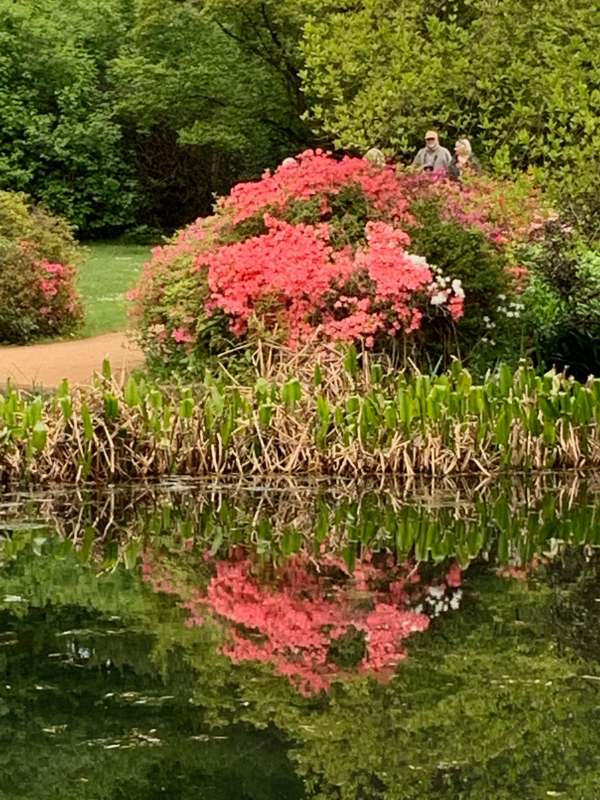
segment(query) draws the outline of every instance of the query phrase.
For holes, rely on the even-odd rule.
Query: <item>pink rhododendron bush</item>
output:
[[[176,596],[187,615],[185,623],[191,629],[208,625],[217,629],[221,653],[235,663],[265,663],[306,695],[328,690],[335,681],[347,680],[358,674],[367,674],[381,681],[390,680],[398,664],[407,657],[407,640],[419,632],[427,630],[433,617],[459,607],[462,595],[462,571],[455,563],[443,574],[427,583],[414,563],[398,563],[392,555],[364,552],[350,571],[342,559],[325,553],[316,558],[301,552],[279,566],[264,567],[242,547],[231,550],[228,558],[217,558],[207,552],[193,584],[174,572],[149,550],[143,556],[143,577],[156,591]]]
[[[198,220],[178,234],[170,243],[155,250],[132,297],[142,346],[152,362],[193,365],[205,358],[259,337],[293,348],[351,342],[378,352],[400,343],[402,351],[415,356],[432,341],[454,340],[471,308],[480,315],[497,306],[497,295],[511,291],[511,268],[518,267],[511,255],[518,243],[533,234],[544,221],[534,192],[516,193],[486,179],[466,186],[435,178],[399,172],[392,166],[378,167],[361,158],[308,151],[293,159],[288,159],[272,174],[268,172],[259,181],[240,184],[217,203],[214,216]],[[439,225],[454,228],[477,243],[472,259],[465,266],[463,242],[458,242],[456,264],[448,251],[439,259],[423,234],[433,212]],[[494,262],[494,292],[469,298],[469,284],[485,262]]]
[[[82,307],[75,289],[77,249],[70,230],[66,223],[39,208],[29,206],[22,195],[0,191],[0,342],[25,342],[36,338],[63,334],[71,330],[81,321]]]

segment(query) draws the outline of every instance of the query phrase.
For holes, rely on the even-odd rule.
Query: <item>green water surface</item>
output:
[[[103,491],[7,492],[0,498],[0,799],[18,800],[284,799],[353,800],[498,800],[559,797],[581,800],[600,798],[600,497],[597,480],[548,476],[528,483],[425,483],[391,486],[274,483],[226,486],[184,481],[152,487],[121,487]]]

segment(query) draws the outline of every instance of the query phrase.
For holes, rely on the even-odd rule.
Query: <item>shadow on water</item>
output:
[[[531,482],[422,482],[384,485],[278,482],[232,485],[189,481],[97,491],[15,492],[0,499],[0,799],[143,798],[398,800],[562,797],[594,800],[600,795],[600,524],[600,478],[548,475]]]

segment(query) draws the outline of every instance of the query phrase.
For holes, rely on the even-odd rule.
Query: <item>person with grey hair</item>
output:
[[[383,168],[386,164],[385,157],[384,153],[379,149],[375,147],[371,147],[364,155],[364,159],[370,163],[374,166],[379,168]]]
[[[421,148],[416,155],[413,161],[413,166],[418,168],[420,171],[433,172],[445,172],[448,168],[451,161],[451,156],[449,151],[440,145],[438,133],[433,130],[428,130],[425,135],[425,147]]]
[[[448,168],[448,174],[451,179],[460,181],[462,176],[466,174],[481,174],[482,169],[479,162],[472,152],[470,141],[466,138],[457,139],[455,146],[455,151]]]

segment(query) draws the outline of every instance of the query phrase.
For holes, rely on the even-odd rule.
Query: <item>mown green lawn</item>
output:
[[[85,244],[87,255],[79,270],[78,287],[85,306],[85,318],[83,327],[76,335],[81,338],[124,329],[128,324],[125,295],[135,284],[142,265],[150,257],[150,248],[145,246],[107,242],[94,242]]]

